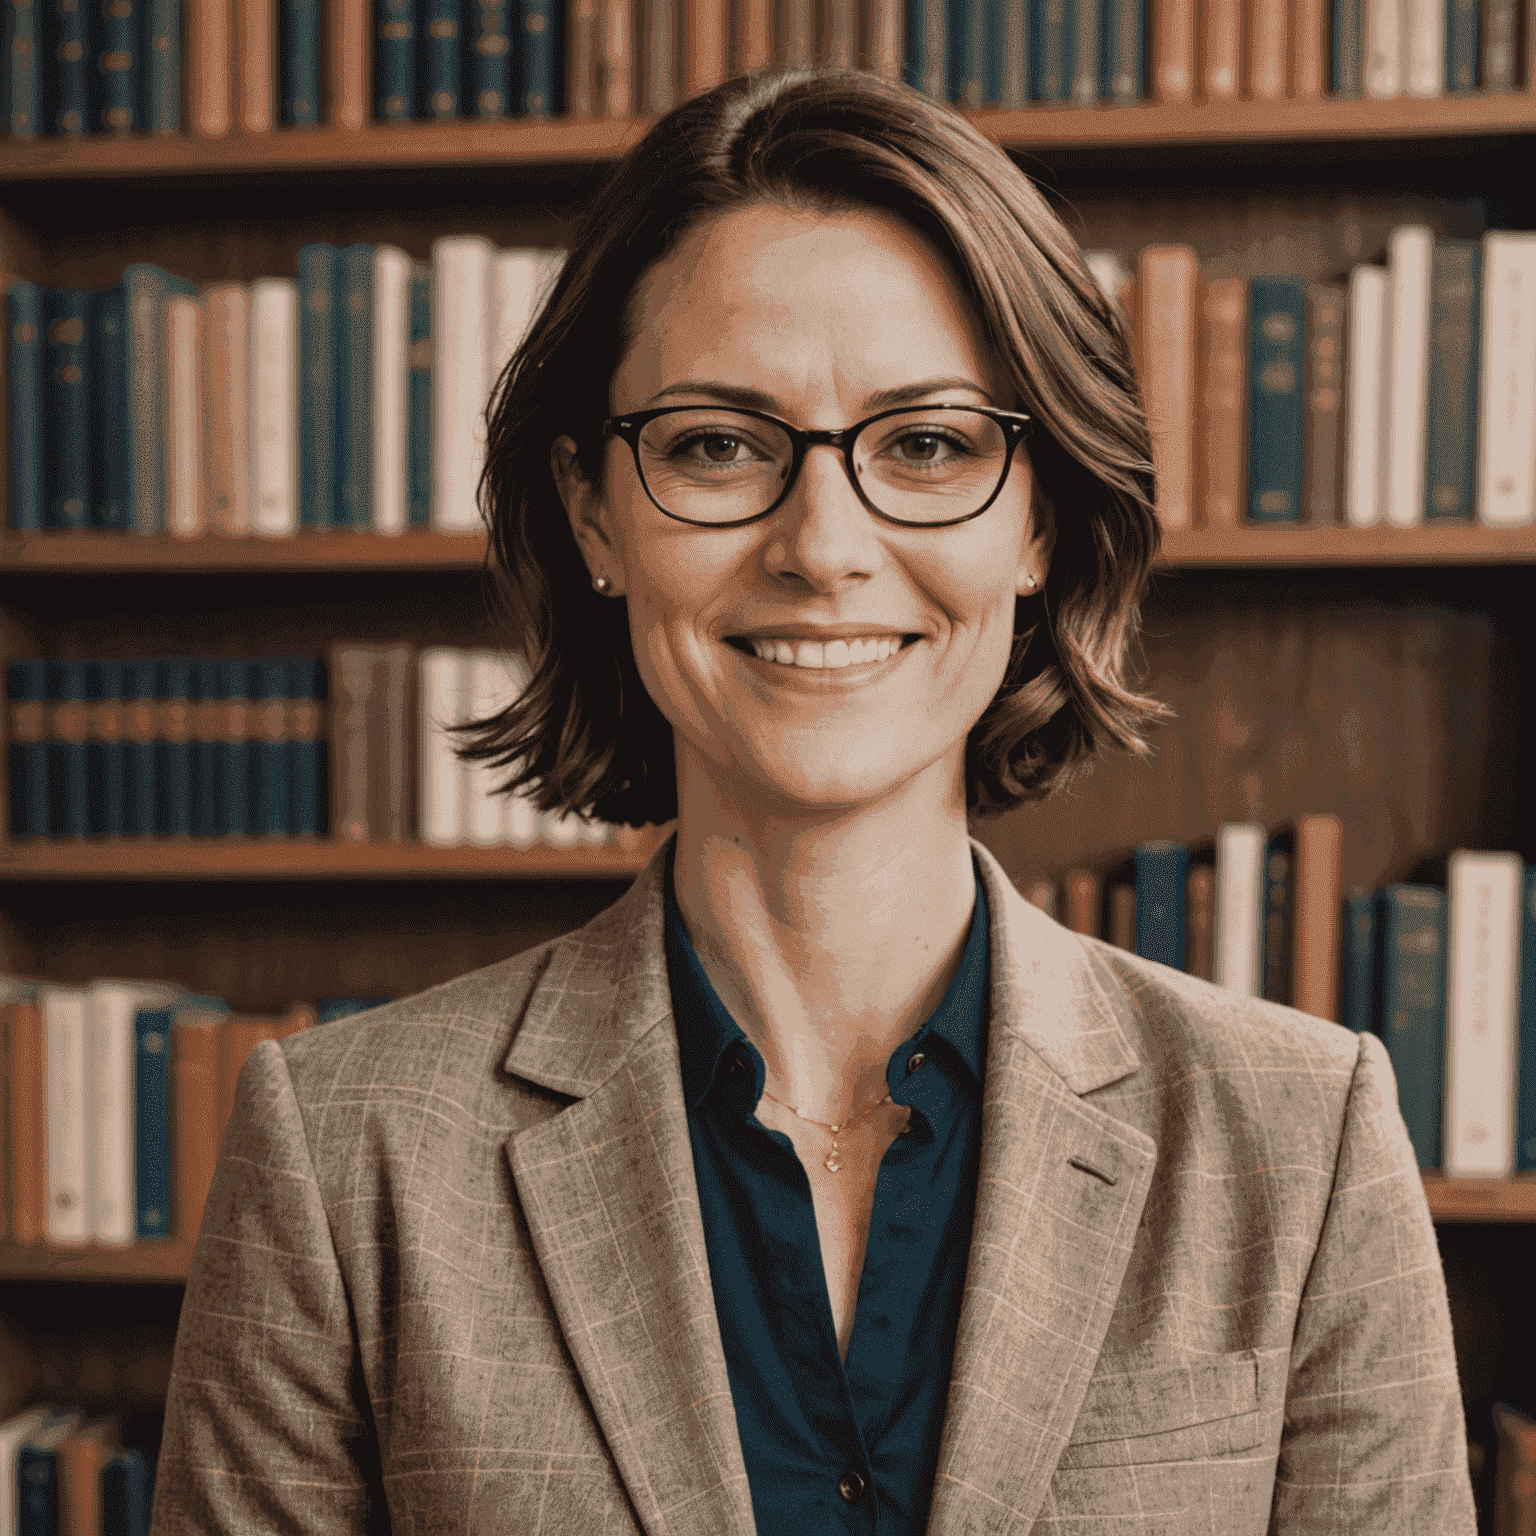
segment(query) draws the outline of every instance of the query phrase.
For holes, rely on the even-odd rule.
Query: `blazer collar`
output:
[[[510,1074],[576,1099],[563,1111],[506,1139],[506,1153],[545,1284],[603,1433],[647,1536],[751,1536],[754,1523],[711,1287],[693,1169],[663,941],[664,844],[615,906],[554,946],[503,1064]],[[1084,942],[1023,900],[990,852],[972,841],[991,910],[991,1020],[984,1086],[980,1182],[930,1522],[931,1536],[1030,1526],[1078,1411],[1118,1294],[1155,1160],[1155,1143],[1082,1097],[1138,1069],[1126,1027],[1132,1006],[1110,968]]]

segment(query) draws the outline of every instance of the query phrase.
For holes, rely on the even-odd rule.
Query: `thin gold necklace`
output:
[[[838,1158],[838,1134],[860,1118],[878,1108],[893,1101],[889,1093],[877,1103],[871,1105],[838,1124],[818,1122],[802,1114],[798,1109],[773,1095],[764,1088],[763,1094],[801,1119],[828,1131],[832,1134],[832,1149],[824,1164],[829,1171],[835,1173],[842,1165]]]

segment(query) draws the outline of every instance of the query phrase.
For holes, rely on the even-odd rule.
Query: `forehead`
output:
[[[630,345],[615,375],[630,408],[656,391],[687,377],[717,379],[751,372],[754,382],[794,390],[834,375],[839,383],[872,389],[940,373],[964,375],[993,391],[1001,386],[1001,368],[987,346],[961,281],[929,241],[894,215],[869,209],[822,213],[764,202],[728,211],[690,231],[671,252],[641,275],[630,304]]]

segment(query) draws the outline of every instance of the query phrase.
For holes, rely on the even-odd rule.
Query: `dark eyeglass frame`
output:
[[[630,445],[638,478],[650,501],[667,517],[691,526],[726,529],[746,526],[766,518],[780,507],[795,485],[809,447],[823,444],[842,449],[846,475],[865,508],[883,521],[904,528],[938,528],[955,526],[978,518],[996,501],[1008,479],[1015,449],[1022,440],[1031,417],[1026,413],[1002,411],[965,402],[893,407],[843,429],[801,429],[767,412],[732,406],[689,405],[661,407],[610,418],[603,422],[604,437],[617,437]],[[966,410],[988,417],[1005,430],[1005,459],[996,488],[979,509],[962,517],[934,522],[912,522],[891,517],[873,505],[860,483],[854,467],[853,450],[859,434],[873,424],[893,416],[928,410]],[[750,517],[722,522],[687,519],[665,508],[650,489],[639,459],[639,436],[646,425],[661,416],[715,408],[770,423],[781,429],[791,441],[791,464],[781,492],[767,509]]]

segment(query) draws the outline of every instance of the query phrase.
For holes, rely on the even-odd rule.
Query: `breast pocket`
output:
[[[1062,1469],[1146,1465],[1217,1457],[1254,1448],[1262,1439],[1262,1416],[1259,1405],[1259,1363],[1251,1350],[1179,1365],[1094,1376],[1058,1466]]]

